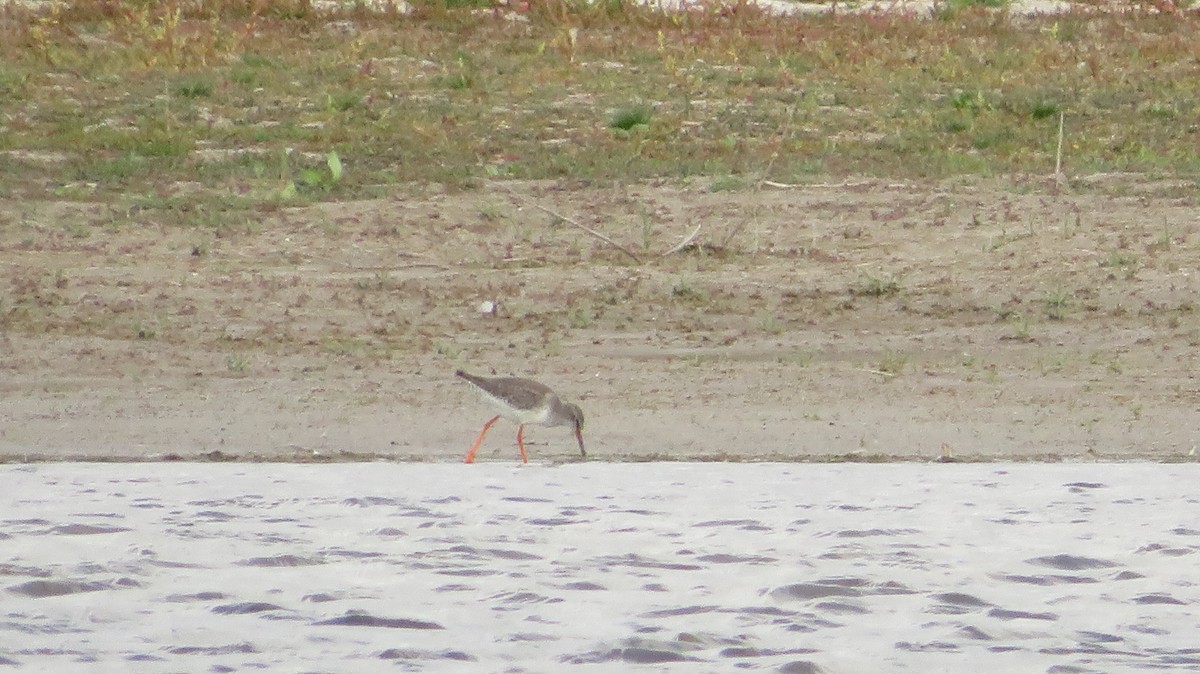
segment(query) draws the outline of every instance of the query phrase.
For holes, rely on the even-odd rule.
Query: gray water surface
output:
[[[257,464],[56,464],[0,467],[0,665],[54,672],[415,671],[446,672],[731,672],[1110,672],[1200,669],[1200,466],[1136,464],[981,465],[623,464],[594,463],[548,466],[371,463],[323,465]]]

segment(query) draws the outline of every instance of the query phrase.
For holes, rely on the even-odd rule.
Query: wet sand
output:
[[[459,461],[490,412],[453,378],[455,369],[533,377],[583,406],[594,460],[930,460],[950,453],[963,459],[1195,461],[1199,365],[1194,299],[1200,290],[1200,231],[1190,184],[1126,174],[1077,180],[1068,191],[1021,178],[913,183],[855,180],[762,191],[714,192],[697,185],[654,183],[608,188],[570,183],[505,182],[454,195],[415,187],[387,199],[321,204],[264,214],[259,229],[220,233],[157,226],[95,227],[87,204],[0,201],[0,211],[25,224],[0,230],[0,263],[11,291],[0,307],[0,461],[218,459],[297,461],[380,458],[402,461]],[[650,245],[642,264],[530,207],[531,202],[574,215],[619,241]],[[568,460],[574,451],[570,435],[532,428],[532,451],[539,460]],[[481,459],[512,460],[515,429],[501,425],[481,451]],[[700,227],[697,248],[652,258]],[[92,233],[87,238],[68,236],[72,222]]]

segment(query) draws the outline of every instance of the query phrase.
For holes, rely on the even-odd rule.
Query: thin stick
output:
[[[580,229],[594,237],[603,241],[626,255],[639,264],[642,262],[639,257],[632,252],[601,233],[588,227],[577,221],[569,217],[536,203],[524,195],[518,193],[505,185],[501,185],[511,193],[534,207],[558,218]]]
[[[887,377],[894,377],[897,375],[894,373],[875,369],[861,368],[855,368],[860,371],[876,375]]]
[[[1056,166],[1055,173],[1056,179],[1062,180],[1062,154],[1064,135],[1064,122],[1065,112],[1060,110],[1060,122],[1058,132],[1058,138],[1056,158]]]
[[[634,260],[636,263],[641,264],[640,258],[632,252],[601,233],[588,227],[577,221],[553,210],[530,201],[531,205],[566,222],[607,243]]]
[[[447,271],[451,268],[440,264],[430,262],[428,263],[415,263],[405,264],[391,267],[388,269],[406,269],[429,268],[435,269],[443,271]]]
[[[412,263],[383,266],[354,266],[348,263],[342,263],[342,266],[346,267],[354,271],[367,272],[373,271],[377,272],[385,272],[400,269],[409,269],[430,268],[448,272],[450,268],[444,265],[432,262],[414,262]]]
[[[677,245],[666,252],[662,253],[661,257],[665,257],[684,249],[693,242],[701,230],[703,222],[696,226],[694,230]]]

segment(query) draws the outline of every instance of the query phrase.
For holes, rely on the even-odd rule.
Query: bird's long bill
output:
[[[587,457],[582,436],[582,431],[580,427],[576,425],[575,431],[575,435],[577,439],[580,449],[582,458],[586,458]]]

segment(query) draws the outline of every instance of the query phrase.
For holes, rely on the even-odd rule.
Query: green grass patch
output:
[[[213,87],[212,83],[206,80],[191,80],[180,83],[176,88],[176,93],[180,96],[187,98],[206,98],[212,95],[213,91]]]
[[[628,131],[640,126],[648,126],[651,118],[651,110],[646,106],[639,105],[621,108],[614,115],[610,123],[611,128]]]

